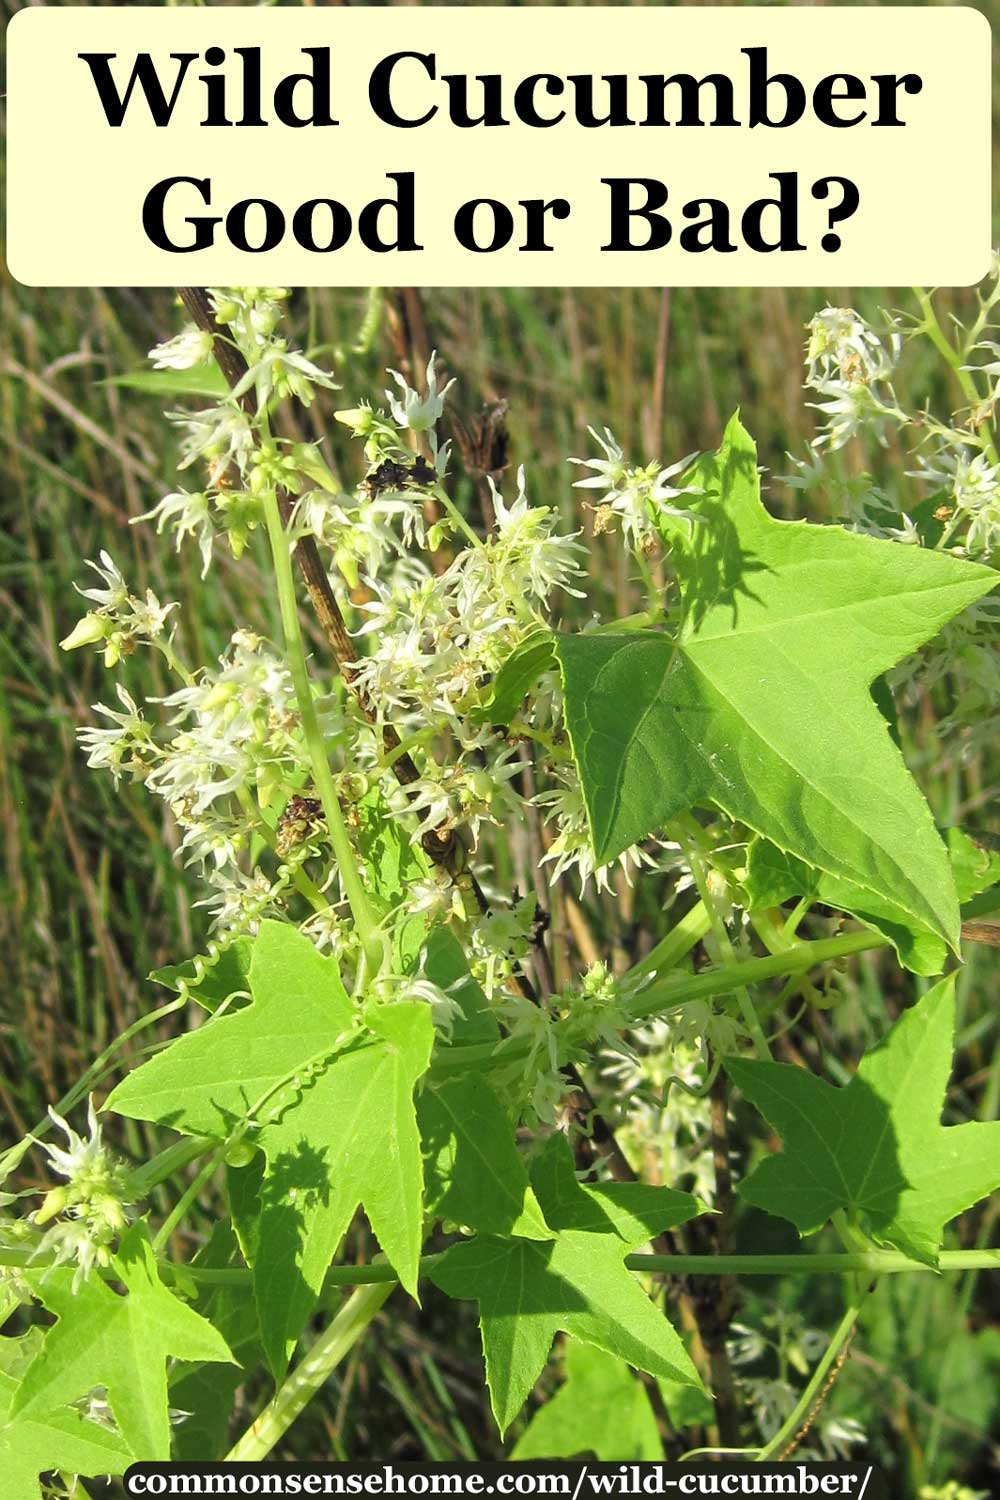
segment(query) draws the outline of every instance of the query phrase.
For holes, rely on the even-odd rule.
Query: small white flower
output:
[[[870,385],[890,380],[898,360],[901,342],[898,332],[893,328],[887,345],[854,309],[828,306],[813,317],[809,324],[805,358],[807,363],[806,384],[825,394],[842,386]]]
[[[171,525],[175,535],[175,546],[178,551],[186,537],[193,537],[197,542],[201,554],[202,564],[201,577],[205,576],[211,562],[215,530],[211,519],[209,496],[203,492],[189,492],[181,490],[169,493],[150,511],[134,518],[133,522],[156,519],[156,533],[161,534],[166,525]]]
[[[622,450],[609,429],[605,428],[603,434],[592,428],[587,429],[604,454],[603,458],[570,458],[569,462],[594,470],[591,475],[575,482],[574,487],[598,491],[599,525],[607,526],[608,518],[618,517],[628,545],[635,551],[646,551],[657,536],[656,517],[669,516],[682,519],[690,525],[700,519],[694,512],[671,503],[682,495],[700,493],[695,485],[672,485],[671,480],[688,470],[698,455],[692,454],[665,468],[655,461],[642,468],[628,466]]]
[[[148,356],[156,369],[185,370],[203,363],[211,357],[213,350],[213,337],[211,333],[199,329],[191,323],[174,337],[150,350]]]
[[[99,609],[110,615],[115,615],[127,606],[129,599],[129,591],[120,570],[105,549],[99,553],[99,562],[88,560],[87,565],[96,571],[106,585],[102,588],[82,588],[75,585],[77,592],[83,597],[95,603]]]
[[[276,339],[266,347],[257,360],[248,366],[247,372],[233,389],[233,397],[237,400],[249,390],[256,389],[258,410],[262,411],[272,396],[282,397],[292,396],[307,407],[314,399],[313,385],[333,390],[340,389],[332,376],[316,365],[300,352],[289,350],[284,340]]]
[[[176,606],[175,602],[162,605],[150,589],[143,600],[131,595],[118,568],[107,553],[102,550],[99,563],[89,562],[104,582],[104,588],[77,588],[77,593],[97,605],[60,644],[63,650],[70,650],[85,644],[93,643],[102,646],[106,667],[114,666],[123,654],[137,640],[152,640],[161,634],[167,617]]]
[[[272,909],[277,915],[271,883],[263,871],[256,870],[251,876],[235,867],[231,872],[216,872],[208,877],[211,893],[195,904],[210,911],[213,931],[223,934],[234,931],[255,935],[264,916]]]
[[[445,399],[455,380],[449,380],[442,389],[438,390],[437,377],[435,368],[436,350],[431,356],[427,366],[425,381],[428,393],[423,397],[409,386],[403,376],[390,368],[388,372],[400,388],[399,396],[389,390],[385,392],[392,416],[398,427],[416,432],[427,432],[433,429],[443,412]]]
[[[180,470],[186,469],[200,459],[208,465],[213,482],[234,462],[243,474],[255,446],[254,431],[249,417],[235,399],[195,413],[175,412],[168,413],[169,420],[182,429]]]
[[[872,386],[862,382],[836,380],[830,379],[822,387],[822,394],[828,399],[808,404],[823,413],[826,428],[813,440],[813,448],[828,447],[830,451],[837,451],[855,436],[864,435],[874,438],[883,446],[887,445],[887,429],[891,423],[900,424],[908,419],[895,405],[883,400]]]
[[[121,712],[100,704],[93,705],[93,710],[111,721],[113,727],[105,729],[88,727],[79,730],[77,736],[79,743],[87,754],[88,767],[109,769],[117,786],[124,772],[145,773],[157,752],[149,727],[134,700],[121,685],[116,685],[117,695],[125,711]]]
[[[38,1143],[48,1158],[50,1166],[63,1177],[72,1179],[92,1169],[104,1156],[104,1148],[101,1136],[101,1127],[97,1119],[92,1095],[88,1101],[88,1136],[82,1138],[56,1110],[50,1106],[47,1111],[50,1119],[67,1138],[67,1147],[63,1148],[44,1141]]]

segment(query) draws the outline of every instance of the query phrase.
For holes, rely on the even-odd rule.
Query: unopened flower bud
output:
[[[43,1225],[59,1215],[66,1207],[69,1200],[69,1195],[65,1186],[59,1186],[48,1191],[39,1209],[35,1212],[34,1219],[35,1224],[39,1226]]]
[[[60,641],[60,648],[65,651],[73,650],[105,639],[108,629],[108,621],[94,613],[88,613],[80,619],[70,634]]]

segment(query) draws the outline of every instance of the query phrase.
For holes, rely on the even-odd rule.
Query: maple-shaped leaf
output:
[[[743,1199],[767,1212],[791,1220],[803,1235],[818,1231],[836,1210],[844,1210],[878,1242],[888,1244],[926,1263],[935,1265],[945,1224],[1000,1185],[1000,1123],[967,1123],[943,1128],[940,1119],[951,1068],[954,1027],[954,980],[949,976],[900,1017],[883,1041],[863,1058],[849,1083],[841,1089],[794,1065],[729,1058],[725,1064],[732,1079],[782,1139],[783,1151],[764,1160],[738,1188]]]
[[[123,1115],[156,1121],[195,1135],[224,1136],[263,1099],[255,1138],[268,1161],[259,1185],[257,1222],[252,1236],[244,1233],[249,1205],[240,1203],[241,1237],[254,1242],[255,1291],[264,1346],[275,1373],[280,1376],[319,1293],[324,1274],[359,1203],[363,1206],[382,1248],[406,1288],[415,1295],[422,1238],[422,1163],[413,1099],[414,1085],[429,1064],[434,1029],[429,1007],[416,1001],[370,1006],[361,1018],[345,992],[335,963],[287,923],[264,922],[255,941],[249,976],[252,1005],[208,1022],[132,1073],[113,1093],[107,1105]]]
[[[103,1386],[122,1437],[136,1460],[164,1460],[170,1457],[166,1362],[169,1358],[230,1363],[233,1358],[223,1337],[210,1323],[172,1293],[161,1281],[144,1225],[140,1222],[127,1232],[113,1261],[114,1274],[126,1287],[121,1296],[95,1274],[74,1288],[75,1272],[66,1266],[24,1273],[36,1296],[58,1319],[27,1369],[14,1397],[10,1413],[18,1420],[48,1421],[51,1413]]]
[[[684,498],[695,520],[671,522],[671,556],[679,575],[684,615],[676,638],[647,630],[599,631],[553,638],[564,678],[567,723],[598,859],[604,863],[693,805],[711,804],[854,891],[868,893],[895,912],[903,925],[913,923],[957,947],[959,918],[954,879],[930,813],[870,695],[873,681],[998,582],[993,571],[932,550],[910,547],[828,526],[774,520],[761,504],[755,445],[734,416],[718,453],[698,462],[689,475],[702,492]]]
[[[604,1350],[649,1373],[701,1388],[699,1378],[677,1333],[623,1264],[624,1256],[656,1234],[698,1214],[701,1205],[688,1194],[628,1184],[584,1188],[575,1182],[571,1152],[562,1137],[553,1137],[530,1173],[532,1186],[555,1238],[545,1241],[482,1235],[451,1247],[431,1270],[431,1280],[450,1296],[477,1301],[487,1377],[493,1412],[502,1433],[520,1410],[546,1362],[555,1335],[559,1330]]]

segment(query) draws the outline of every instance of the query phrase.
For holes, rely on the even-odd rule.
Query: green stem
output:
[[[627,976],[630,981],[661,972],[670,973],[710,929],[711,921],[708,911],[703,901],[698,901],[653,948],[643,959],[629,970]]]
[[[713,933],[719,956],[725,964],[732,966],[736,960],[736,954],[728,934],[723,916],[719,911],[709,883],[704,861],[692,838],[685,839],[684,834],[679,831],[678,838],[689,864]],[[742,984],[734,991],[744,1024],[753,1042],[758,1058],[770,1060],[771,1052],[747,987]]]
[[[194,686],[196,681],[194,674],[186,667],[177,655],[170,640],[160,637],[154,638],[154,644],[161,653],[170,669],[189,687]]]
[[[227,1462],[255,1462],[265,1458],[304,1409],[338,1364],[363,1334],[394,1288],[391,1281],[356,1289],[330,1325],[286,1378],[274,1397],[225,1457]]]
[[[1000,1270],[1000,1250],[975,1250],[941,1251],[936,1267],[913,1260],[901,1252],[874,1250],[866,1252],[826,1252],[766,1255],[660,1255],[638,1252],[624,1257],[628,1269],[651,1275],[743,1276],[795,1276],[859,1274],[869,1276],[908,1273],[941,1274]],[[396,1284],[396,1273],[385,1263],[331,1267],[324,1280],[324,1289]],[[167,1279],[177,1276],[203,1285],[242,1286],[249,1282],[251,1271],[240,1267],[211,1268],[194,1265],[175,1267],[169,1262],[160,1262],[160,1270]],[[43,1270],[49,1262],[35,1257],[31,1247],[0,1247],[0,1267],[22,1268],[31,1265]],[[430,1273],[446,1252],[421,1257],[419,1268],[421,1278]]]
[[[126,1042],[143,1030],[187,1004],[186,997],[182,996],[140,1018],[129,1026],[104,1050],[66,1094],[56,1103],[55,1112],[64,1116],[87,1094],[91,1086],[102,1078],[109,1062]],[[34,1139],[47,1135],[52,1128],[52,1120],[47,1115],[19,1142],[0,1155],[0,1184],[18,1164],[33,1144]]]
[[[826,1380],[852,1333],[862,1306],[870,1288],[866,1283],[862,1290],[856,1290],[825,1352],[792,1412],[775,1435],[755,1456],[756,1461],[766,1461],[782,1455],[809,1417],[816,1402],[822,1398]]]
[[[157,1186],[200,1157],[216,1150],[218,1143],[215,1139],[182,1137],[132,1173],[129,1180],[129,1189],[136,1201],[142,1201]]]
[[[969,402],[974,412],[982,403],[982,397],[970,372],[962,367],[962,356],[945,334],[940,324],[929,293],[922,289],[915,289],[915,294],[923,316],[923,330],[949,367],[962,393]],[[1000,461],[988,424],[982,421],[976,429],[984,450],[991,463],[996,464]]]
[[[276,494],[272,490],[265,494],[263,504],[275,571],[288,666],[292,678],[317,791],[322,805],[344,888],[361,941],[369,971],[376,975],[382,966],[383,948],[376,920],[357,868],[354,851],[340,805],[316,713],[301,634],[288,538],[281,516]]]
[[[861,952],[889,947],[889,939],[873,931],[865,929],[832,938],[799,943],[787,952],[743,961],[694,976],[675,976],[661,984],[654,984],[640,991],[624,1008],[626,1026],[651,1017],[664,1015],[691,1001],[717,997],[768,979],[801,974],[831,961]],[[437,1049],[431,1068],[431,1076],[437,1078],[472,1068],[485,1068],[517,1059],[528,1054],[533,1044],[529,1038],[507,1038],[497,1043],[458,1045]]]
[[[201,1190],[212,1177],[223,1160],[225,1145],[217,1147],[209,1159],[203,1165],[181,1196],[159,1229],[153,1241],[153,1250],[157,1255],[165,1249],[175,1228],[182,1222],[190,1206],[194,1202]]]
[[[431,492],[436,500],[440,503],[458,530],[464,535],[471,545],[477,548],[483,548],[485,544],[461,514],[442,485],[434,485]]]
[[[629,1007],[631,1021],[659,1014],[691,1000],[709,998],[730,992],[742,986],[758,983],[767,979],[802,973],[831,961],[861,952],[891,946],[888,938],[868,928],[831,938],[800,943],[786,953],[745,960],[695,976],[649,987],[638,995]]]

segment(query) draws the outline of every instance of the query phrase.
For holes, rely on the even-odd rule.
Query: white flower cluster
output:
[[[216,927],[223,932],[257,922],[270,902],[271,882],[258,870],[248,874],[237,863],[255,825],[255,808],[266,808],[304,780],[308,761],[299,738],[299,720],[289,673],[283,661],[253,632],[237,631],[216,669],[209,669],[158,703],[166,713],[166,724],[157,732],[125,688],[117,686],[120,710],[97,704],[94,708],[111,726],[82,729],[79,736],[91,767],[108,769],[117,783],[124,775],[136,779],[166,802],[182,833],[181,847],[188,863],[197,863],[213,892],[204,903],[211,909]],[[332,741],[343,732],[343,715],[332,702],[320,703],[324,726]]]
[[[697,455],[693,454],[665,468],[655,461],[642,468],[629,465],[620,446],[607,428],[601,434],[593,428],[587,430],[605,456],[594,458],[571,458],[569,462],[594,470],[593,474],[576,482],[574,487],[597,491],[599,496],[595,503],[595,531],[607,531],[618,519],[627,544],[634,552],[648,555],[657,549],[661,525],[667,517],[679,518],[690,525],[698,519],[694,512],[670,503],[682,495],[696,493],[696,486],[674,485],[670,481],[688,471]]]
[[[914,475],[943,494],[943,506],[949,511],[948,532],[954,536],[964,525],[963,550],[976,558],[991,555],[1000,543],[1000,462],[994,461],[984,452],[973,449],[956,434],[956,441],[942,443],[931,458],[922,457],[920,469]]]
[[[167,619],[176,604],[161,605],[155,594],[149,588],[141,599],[130,592],[120,571],[106,551],[101,551],[99,562],[88,562],[101,579],[104,587],[78,588],[78,592],[95,606],[84,615],[71,633],[60,642],[61,648],[68,651],[92,644],[101,649],[106,667],[113,667],[141,641],[158,643],[163,634]]]
[[[806,384],[823,398],[814,404],[824,415],[825,426],[813,445],[836,451],[861,432],[884,442],[888,425],[906,420],[899,410],[891,382],[899,357],[901,338],[894,325],[884,340],[851,308],[826,307],[809,322],[806,349]]]
[[[36,1227],[50,1226],[37,1244],[36,1256],[52,1255],[56,1264],[75,1262],[76,1268],[74,1287],[95,1267],[109,1266],[113,1245],[128,1222],[127,1170],[110,1155],[103,1142],[92,1099],[88,1103],[88,1135],[82,1138],[54,1109],[48,1109],[51,1120],[66,1137],[66,1148],[39,1142],[55,1172],[67,1182],[48,1191],[40,1208],[32,1216]]]
[[[141,520],[155,519],[158,532],[169,526],[179,547],[190,537],[200,548],[203,575],[210,565],[216,536],[225,532],[235,557],[239,557],[260,518],[259,494],[264,484],[276,484],[296,495],[308,482],[309,461],[302,445],[279,445],[259,435],[242,399],[254,395],[259,419],[265,417],[269,402],[290,396],[309,406],[316,386],[337,389],[332,377],[300,351],[293,350],[277,332],[287,291],[276,288],[240,288],[212,291],[210,295],[220,337],[234,344],[247,363],[247,373],[233,391],[216,405],[195,414],[176,412],[170,418],[182,430],[180,471],[199,466],[204,474],[203,488],[168,492]],[[175,338],[149,351],[156,368],[187,369],[212,357],[213,336],[191,325]]]

